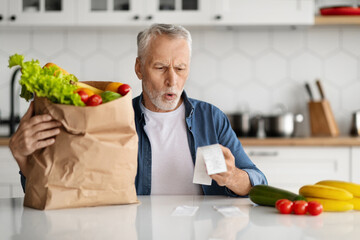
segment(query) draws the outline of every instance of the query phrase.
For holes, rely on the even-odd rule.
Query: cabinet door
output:
[[[7,24],[8,10],[7,0],[0,0],[0,26],[5,25]]]
[[[16,194],[18,197],[19,187],[21,187],[20,180],[19,169],[17,164],[13,157],[9,148],[4,146],[0,146],[0,197],[14,197],[13,190],[17,189],[16,190]]]
[[[350,181],[350,147],[264,147],[245,147],[245,149],[251,159],[257,166],[264,173],[268,180],[269,185],[289,190],[297,193],[300,187],[307,184],[314,184],[321,180],[329,179]]]
[[[161,23],[168,23],[186,25],[200,25],[209,24],[211,16],[213,15],[211,11],[213,10],[212,2],[208,0],[152,0],[146,2],[146,14],[145,19],[150,20],[154,22]]]
[[[351,158],[351,181],[356,183],[360,184],[360,147],[352,147]]]
[[[78,21],[80,25],[115,25],[139,25],[142,20],[143,12],[143,4],[147,1],[139,0],[78,0],[79,5],[78,9],[79,13],[79,17]]]
[[[217,24],[244,25],[280,25],[303,24],[314,24],[314,0],[215,0],[216,2],[214,5],[217,10]]]
[[[9,15],[11,25],[47,25],[51,26],[58,25],[69,25],[75,23],[74,1],[70,0],[10,0],[9,3]]]

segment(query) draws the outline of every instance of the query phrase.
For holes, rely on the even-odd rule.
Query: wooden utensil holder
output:
[[[320,100],[322,101],[310,101],[308,104],[309,113],[310,117],[311,133],[312,136],[330,136],[334,137],[339,135],[339,130],[330,105],[329,101],[325,100]]]

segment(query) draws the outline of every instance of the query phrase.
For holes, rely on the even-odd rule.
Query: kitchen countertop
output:
[[[243,137],[239,139],[244,146],[340,146],[360,146],[360,137],[340,136],[342,137],[305,137],[283,138],[265,138],[261,139],[259,138]]]
[[[239,137],[239,139],[244,146],[360,146],[360,137],[340,136],[342,137],[305,137],[283,138],[266,138],[260,139],[262,138],[243,137]],[[0,137],[0,146],[8,146],[10,138],[6,137]]]
[[[10,138],[8,137],[0,137],[0,146],[8,146],[9,144],[9,142]]]
[[[140,204],[125,205],[42,211],[21,206],[24,198],[16,198],[0,199],[0,227],[1,239],[5,240],[12,239],[96,239],[153,239],[157,240],[168,239],[194,240],[223,239],[274,239],[278,240],[285,239],[357,239],[360,235],[360,211],[353,211],[338,213],[326,212],[318,216],[300,215],[281,215],[272,207],[255,206],[248,198],[232,198],[221,196],[139,196]],[[171,216],[175,208],[184,205],[200,207],[194,216]],[[240,210],[239,216],[225,217],[215,210],[213,206],[237,206]]]

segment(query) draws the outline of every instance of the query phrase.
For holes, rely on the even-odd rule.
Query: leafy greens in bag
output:
[[[81,101],[81,97],[73,91],[77,89],[76,85],[70,83],[79,81],[73,74],[64,74],[60,71],[57,71],[58,67],[54,66],[42,68],[38,60],[33,60],[24,62],[24,55],[15,54],[9,57],[9,68],[16,66],[21,67],[22,76],[19,82],[22,87],[20,96],[28,101],[36,94],[36,96],[48,98],[51,102],[55,103],[79,106],[84,106],[85,104]]]

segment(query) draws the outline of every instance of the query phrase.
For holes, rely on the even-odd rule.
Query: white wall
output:
[[[314,95],[319,97],[315,84],[315,78],[321,79],[342,134],[347,134],[350,126],[351,113],[360,108],[360,28],[348,26],[344,27],[323,27],[316,26],[293,29],[287,28],[237,28],[233,29],[223,28],[189,28],[193,36],[193,55],[191,72],[186,88],[189,95],[212,103],[229,113],[248,108],[251,112],[272,113],[277,103],[283,103],[291,111],[306,114],[306,121],[300,128],[301,135],[309,135],[309,126],[307,120],[307,97],[303,83],[307,81],[312,84]],[[9,55],[16,53],[25,54],[27,60],[32,58],[39,59],[42,64],[52,61],[74,74],[81,80],[105,80],[126,82],[132,86],[136,95],[140,93],[141,85],[133,71],[136,53],[136,35],[139,29],[107,28],[103,29],[85,28],[53,29],[23,29],[0,29],[0,102],[1,118],[9,117],[9,87],[12,70],[6,68]],[[22,115],[26,109],[28,104],[23,100],[17,100]]]

